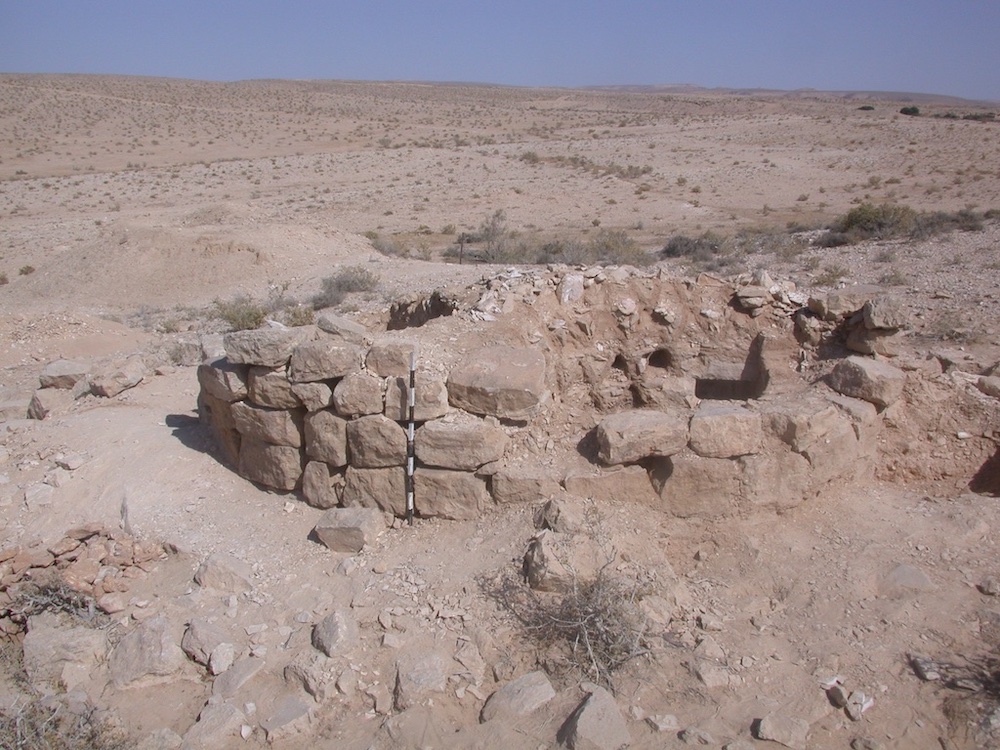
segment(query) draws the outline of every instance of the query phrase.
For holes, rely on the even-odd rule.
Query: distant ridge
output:
[[[758,96],[794,98],[837,98],[851,100],[883,100],[955,106],[998,106],[999,102],[986,100],[974,100],[949,95],[911,92],[864,90],[823,90],[808,88],[790,90],[758,88],[703,87],[692,84],[652,84],[648,85],[625,84],[619,85],[584,86],[579,88],[584,90],[671,94],[716,94],[753,97]]]

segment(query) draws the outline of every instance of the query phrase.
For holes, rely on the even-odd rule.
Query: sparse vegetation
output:
[[[224,321],[234,331],[257,329],[264,323],[270,310],[267,306],[256,301],[246,294],[242,294],[227,300],[214,300],[214,316]]]
[[[983,229],[986,216],[970,209],[964,209],[951,213],[939,211],[931,212],[918,212],[908,206],[885,203],[880,205],[862,203],[831,224],[827,233],[817,240],[817,244],[824,247],[835,247],[870,240],[884,240],[902,238],[919,239],[952,231],[978,231]]]
[[[908,116],[917,116],[921,115],[919,107],[915,106],[904,106],[899,110],[900,114]]]
[[[19,270],[19,275],[26,276],[34,273],[36,269],[30,265],[23,265]]]
[[[329,307],[335,307],[343,303],[348,294],[356,292],[373,291],[379,286],[379,275],[361,266],[351,266],[339,270],[334,274],[323,279],[321,283],[321,291],[312,298],[313,309],[319,309]]]

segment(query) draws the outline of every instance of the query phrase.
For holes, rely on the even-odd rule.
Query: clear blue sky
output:
[[[1000,101],[1000,0],[618,0],[506,0],[502,2],[451,0],[236,0],[0,0],[0,71],[135,74],[225,81],[256,78],[470,81],[507,84],[571,86],[621,84],[690,83],[702,86],[887,90],[938,93]]]

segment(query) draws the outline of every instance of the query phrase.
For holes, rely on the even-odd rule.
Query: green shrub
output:
[[[321,283],[321,291],[313,297],[312,304],[314,309],[339,306],[349,293],[375,290],[379,283],[379,275],[361,266],[350,266],[342,269],[330,276],[323,279]]]
[[[29,275],[35,272],[36,269],[30,265],[23,265],[19,270],[19,274],[23,276]]]
[[[899,110],[900,114],[911,116],[920,116],[920,111],[917,106],[906,106]]]
[[[897,238],[921,239],[953,231],[981,231],[984,227],[984,220],[991,217],[988,211],[985,215],[967,208],[954,212],[917,212],[907,206],[884,204],[877,206],[867,202],[854,208],[831,225],[828,232],[817,239],[816,244],[823,247],[835,247],[871,239],[882,240]]]
[[[685,235],[676,235],[669,240],[661,252],[661,256],[667,258],[679,258],[684,257],[702,261],[708,260],[722,251],[723,239],[711,232],[707,232],[699,238],[692,238]]]
[[[243,294],[228,300],[214,300],[215,317],[224,321],[235,331],[256,329],[264,323],[270,310],[266,305],[254,301],[249,295]]]

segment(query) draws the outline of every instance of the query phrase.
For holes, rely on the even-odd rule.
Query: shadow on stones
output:
[[[163,422],[172,430],[172,435],[187,448],[209,455],[224,466],[230,466],[223,458],[220,448],[212,434],[211,428],[201,422],[198,416],[193,414],[168,414]]]
[[[969,489],[978,494],[984,494],[1000,498],[1000,446],[996,451],[980,468],[972,478],[969,484]]]
[[[578,453],[589,462],[596,465],[603,465],[599,459],[599,446],[597,438],[597,427],[590,429],[577,444],[576,448]]]

